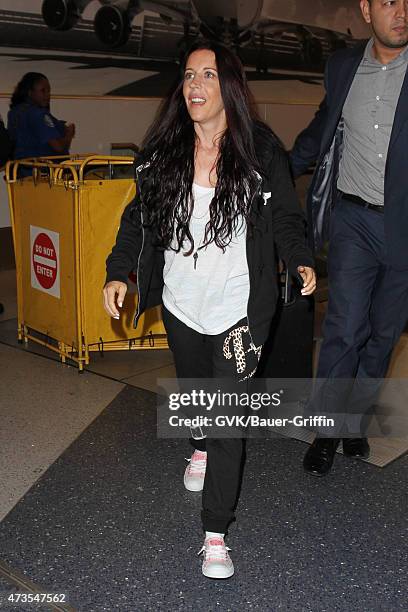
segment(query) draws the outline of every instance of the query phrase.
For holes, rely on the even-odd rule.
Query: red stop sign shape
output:
[[[49,236],[45,233],[41,233],[36,236],[33,246],[32,260],[34,271],[39,284],[45,289],[50,289],[56,282],[58,265],[56,251],[53,243]]]

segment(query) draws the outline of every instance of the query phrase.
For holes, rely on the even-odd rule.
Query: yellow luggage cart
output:
[[[95,351],[169,348],[159,308],[150,309],[140,319],[137,328],[133,329],[133,317],[137,303],[136,287],[131,283],[125,299],[120,320],[111,319],[103,309],[101,292],[105,278],[105,261],[114,243],[122,212],[135,194],[136,186],[130,170],[135,159],[128,157],[87,155],[66,160],[58,158],[20,160],[7,163],[6,172],[16,262],[18,313],[18,337],[20,341],[32,340],[58,353],[64,363],[67,357],[77,363],[81,371],[89,361],[91,352]],[[18,178],[21,167],[30,167],[32,174],[25,178]]]

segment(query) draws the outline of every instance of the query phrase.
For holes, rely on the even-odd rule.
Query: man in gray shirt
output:
[[[317,378],[336,381],[340,406],[331,409],[346,413],[353,407],[361,389],[379,390],[379,382],[386,374],[393,349],[406,323],[408,310],[408,79],[408,0],[360,0],[364,20],[372,27],[372,38],[364,46],[339,51],[328,59],[325,77],[326,96],[312,122],[299,136],[291,153],[292,165],[295,176],[302,174],[311,162],[318,161],[308,198],[308,209],[315,248],[319,249],[329,237],[329,299],[319,360]],[[304,461],[304,470],[319,477],[330,471],[340,439],[325,437],[323,433],[317,437],[307,452]],[[371,449],[362,430],[357,438],[343,438],[343,453],[352,457],[367,458]],[[342,395],[337,379],[352,380],[352,394]],[[330,395],[326,394],[324,406],[330,409]]]
[[[367,202],[384,206],[384,179],[387,154],[396,108],[407,67],[408,57],[408,47],[404,48],[396,57],[386,64],[382,64],[375,54],[374,40],[372,38],[366,46],[361,64],[358,68],[344,105],[342,114],[344,122],[344,147],[339,168],[338,188],[345,193],[358,195]]]

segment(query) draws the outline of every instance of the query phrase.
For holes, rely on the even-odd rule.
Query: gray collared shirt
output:
[[[397,58],[384,66],[372,55],[373,42],[372,38],[367,44],[364,54],[353,81],[343,108],[344,130],[344,148],[339,170],[338,187],[343,192],[356,195],[373,204],[384,205],[384,178],[387,153],[397,104],[408,63],[408,46],[403,50]]]

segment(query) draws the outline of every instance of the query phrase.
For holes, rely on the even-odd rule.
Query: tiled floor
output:
[[[247,440],[246,463],[236,521],[229,530],[228,540],[237,573],[230,580],[216,581],[202,578],[198,553],[203,541],[200,525],[201,495],[187,492],[181,483],[188,441],[157,438],[154,394],[127,386],[48,469],[0,524],[0,574],[3,562],[35,583],[41,592],[66,593],[69,604],[79,612],[192,612],[197,610],[232,612],[405,612],[408,593],[406,531],[406,480],[408,476],[408,456],[383,469],[337,456],[330,478],[320,479],[305,476],[299,459],[304,449],[304,443],[287,439]]]
[[[337,457],[332,480],[305,478],[300,464],[305,445],[295,440],[282,440],[276,445],[251,447],[236,534],[237,580],[228,584],[200,583],[199,564],[192,564],[199,541],[199,496],[192,497],[174,484],[182,471],[182,456],[186,451],[180,441],[156,439],[152,394],[157,388],[157,379],[175,375],[169,350],[105,352],[104,356],[94,353],[87,371],[79,376],[77,368],[61,364],[55,354],[30,342],[27,348],[16,343],[15,271],[0,272],[0,300],[6,308],[0,318],[0,369],[3,379],[0,388],[0,532],[3,544],[0,563],[5,560],[40,585],[68,584],[81,612],[163,610],[194,610],[200,602],[202,609],[319,612],[333,608],[340,612],[373,611],[378,596],[371,591],[372,576],[377,577],[381,610],[405,610],[406,590],[398,568],[405,572],[405,562],[395,548],[405,529],[400,510],[404,495],[401,487],[407,476],[406,456],[383,470]],[[389,375],[408,378],[408,335],[403,336],[395,353]],[[365,556],[344,545],[344,532],[350,533]],[[320,335],[324,304],[317,304],[316,337]],[[180,524],[195,534],[190,543],[180,540]],[[0,579],[0,594],[16,590]],[[386,522],[393,524],[393,539],[390,545]],[[89,585],[100,592],[98,596],[88,590]],[[343,532],[338,544],[336,528]],[[194,587],[190,584],[192,570],[195,576]],[[305,505],[311,516],[303,515]],[[338,557],[339,545],[345,549]],[[347,496],[346,512],[343,495]]]
[[[3,373],[10,372],[9,376],[13,378],[12,390],[3,387],[1,405],[4,418],[10,409],[10,395],[18,388],[19,392],[15,397],[20,406],[20,412],[12,409],[13,423],[18,423],[23,405],[30,393],[28,382],[35,371],[38,380],[43,380],[43,387],[37,385],[32,391],[34,413],[44,407],[42,418],[46,420],[47,411],[54,405],[53,394],[61,398],[54,415],[57,420],[59,415],[63,418],[70,399],[76,402],[77,421],[60,425],[61,440],[56,442],[55,456],[58,456],[58,450],[64,448],[67,440],[87,424],[88,413],[90,419],[101,411],[111,398],[111,388],[121,388],[120,383],[157,392],[157,380],[161,378],[173,378],[175,374],[171,352],[167,350],[157,350],[107,351],[102,355],[96,352],[91,354],[91,360],[84,379],[79,376],[75,368],[58,366],[58,355],[35,343],[29,342],[27,346],[17,344],[16,327],[16,293],[15,270],[0,272],[0,300],[4,305],[4,312],[0,316],[0,339],[3,358]],[[402,378],[408,377],[408,335],[404,335],[397,346],[389,373],[389,377]],[[315,337],[320,337],[326,302],[316,300]],[[101,393],[97,402],[90,402],[88,397],[79,389],[107,388],[105,403]],[[64,397],[64,387],[63,380],[68,380],[67,389],[71,383],[70,395]],[[25,464],[17,465],[13,473],[25,472]],[[7,493],[3,513],[7,511],[10,497]],[[324,297],[325,287],[324,282],[320,287],[319,295]],[[21,428],[16,426],[16,431],[27,431],[25,421]],[[320,343],[316,342],[315,361],[316,363]],[[10,432],[3,428],[3,435],[9,436]],[[13,461],[18,461],[20,454],[16,453]],[[27,481],[31,482],[32,475],[28,474]],[[34,355],[42,356],[47,359],[40,359]],[[20,396],[25,398],[23,402],[19,401]],[[37,444],[38,437],[31,443]],[[45,392],[38,392],[42,387]],[[46,466],[46,460],[41,463]]]
[[[0,370],[2,374],[2,383],[0,391],[0,521],[21,497],[61,454],[124,387],[122,383],[101,378],[87,372],[80,376],[75,369],[58,363],[44,360],[28,352],[20,351],[0,343]]]

